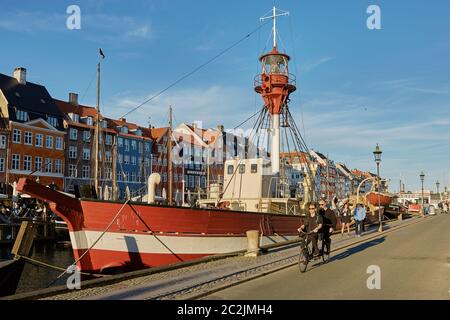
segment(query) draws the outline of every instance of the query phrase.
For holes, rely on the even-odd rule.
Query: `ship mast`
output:
[[[168,173],[168,199],[170,207],[173,203],[172,195],[173,193],[173,177],[172,156],[172,106],[170,106],[169,111],[170,115],[169,116],[169,120],[168,139],[167,144],[168,142],[167,149]]]
[[[100,122],[100,69],[100,62],[98,62],[97,69],[97,91],[96,112],[96,116],[95,137],[95,157],[94,178],[94,183],[96,192],[98,195],[99,189],[98,190],[99,185],[98,173],[99,165],[98,157],[99,153],[99,144]]]

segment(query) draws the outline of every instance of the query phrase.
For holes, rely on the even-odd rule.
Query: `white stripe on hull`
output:
[[[215,254],[226,253],[243,250],[247,248],[247,238],[244,236],[230,236],[226,237],[220,236],[195,235],[191,236],[175,236],[144,234],[122,233],[106,232],[92,249],[126,252],[132,252],[162,254],[176,253],[177,254]],[[70,236],[73,249],[88,249],[100,236],[103,233],[99,231],[79,231],[75,232],[70,232]],[[298,236],[291,235],[289,236],[263,236],[261,240],[261,245],[273,244],[296,239]]]

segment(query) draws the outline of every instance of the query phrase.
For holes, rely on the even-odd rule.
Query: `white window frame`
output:
[[[0,149],[6,149],[7,145],[6,146],[7,139],[6,135],[0,135]]]
[[[61,137],[56,137],[55,145],[55,149],[59,150],[63,150],[64,149],[63,138]]]
[[[43,146],[44,135],[39,133],[36,133],[35,138],[35,146],[38,147],[42,148]],[[40,142],[40,144],[37,143]]]
[[[22,133],[20,129],[13,129],[13,143],[17,144],[21,144],[21,133]]]
[[[32,156],[26,155],[24,155],[23,158],[23,170],[26,171],[31,171],[32,169]]]
[[[54,143],[54,137],[52,136],[47,135],[46,138],[46,148],[49,149],[53,149]]]
[[[90,160],[91,158],[91,150],[88,148],[83,148],[83,160]]]
[[[34,170],[37,172],[42,172],[42,164],[43,158],[41,157],[35,157],[34,164]]]
[[[69,131],[69,139],[72,140],[77,140],[78,138],[78,130],[74,128],[70,128]]]
[[[14,170],[20,170],[20,154],[12,154],[11,168]]]

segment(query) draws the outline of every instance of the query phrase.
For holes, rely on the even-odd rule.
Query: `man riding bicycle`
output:
[[[297,230],[300,232],[306,232],[307,234],[306,247],[311,241],[313,245],[313,256],[319,256],[318,239],[318,233],[321,228],[323,224],[323,220],[321,216],[317,212],[317,207],[315,203],[310,203],[308,206],[309,213],[305,217],[303,225]]]
[[[330,252],[331,240],[330,236],[336,227],[337,221],[336,215],[334,211],[329,208],[328,207],[325,199],[321,199],[319,202],[320,209],[319,210],[319,216],[321,216],[323,221],[323,226],[321,230],[322,239],[326,245],[328,254]]]

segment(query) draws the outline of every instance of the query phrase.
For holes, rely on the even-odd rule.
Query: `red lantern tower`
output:
[[[288,12],[280,11],[273,7],[271,15],[261,18],[261,21],[268,19],[273,19],[273,47],[272,51],[261,56],[260,59],[262,66],[262,73],[255,78],[255,91],[262,96],[265,105],[271,117],[271,161],[273,174],[278,174],[280,170],[280,116],[286,109],[290,94],[296,90],[295,80],[294,76],[289,74],[289,70],[288,65],[290,58],[287,54],[281,53],[277,50],[276,21],[276,17],[281,16],[288,15]]]

